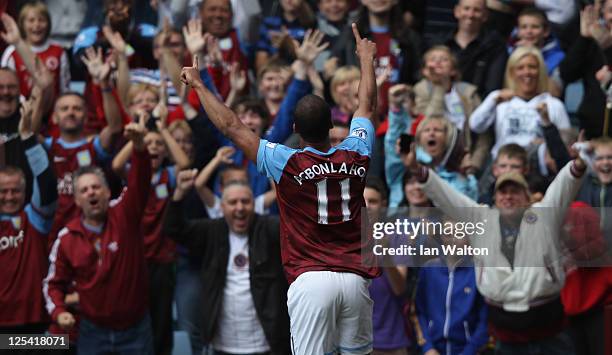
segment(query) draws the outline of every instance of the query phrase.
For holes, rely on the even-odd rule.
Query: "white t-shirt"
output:
[[[250,288],[249,270],[248,235],[240,235],[230,232],[229,234],[230,250],[227,268],[227,274],[221,309],[218,320],[217,327],[212,343],[215,350],[237,354],[245,354],[267,352],[270,348],[255,309]]]
[[[471,130],[477,133],[483,133],[493,124],[495,124],[495,143],[490,153],[495,157],[500,147],[506,144],[515,143],[526,148],[537,138],[543,138],[543,134],[539,123],[541,118],[536,109],[541,102],[546,102],[551,122],[560,130],[570,129],[570,121],[564,106],[560,100],[547,93],[543,93],[527,101],[515,96],[510,100],[496,104],[499,89],[490,93],[485,100],[472,114],[469,121]]]
[[[223,213],[221,209],[221,199],[215,195],[214,198],[214,204],[212,207],[208,207],[205,203],[206,210],[210,219],[220,218],[223,217]],[[255,213],[261,215],[265,215],[269,214],[269,209],[266,209],[264,203],[264,194],[263,194],[256,197],[254,201],[254,209]]]

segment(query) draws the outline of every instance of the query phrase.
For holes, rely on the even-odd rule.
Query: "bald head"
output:
[[[242,182],[231,182],[223,188],[221,207],[227,224],[231,231],[238,234],[246,234],[254,215],[254,203],[253,194],[250,186]]]
[[[482,28],[487,19],[487,9],[485,0],[460,0],[454,9],[454,15],[458,22],[458,30],[471,33],[478,33]]]

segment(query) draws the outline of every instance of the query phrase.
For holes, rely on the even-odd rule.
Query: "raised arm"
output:
[[[369,118],[374,126],[377,126],[376,112],[377,106],[377,98],[376,79],[374,67],[374,62],[376,54],[376,44],[366,38],[361,38],[356,24],[352,23],[352,29],[356,44],[356,53],[359,59],[361,74],[358,91],[359,105],[353,117],[362,117]]]
[[[193,187],[197,172],[196,168],[179,172],[177,176],[177,184],[172,199],[169,204],[164,218],[163,227],[163,233],[172,237],[174,240],[188,248],[192,254],[201,255],[206,248],[209,237],[208,232],[212,233],[210,228],[206,227],[214,222],[207,220],[189,221],[184,218],[183,213],[182,200]]]
[[[142,219],[148,198],[152,173],[150,157],[146,149],[144,142],[144,137],[146,133],[145,122],[145,118],[141,115],[138,123],[131,123],[125,126],[125,137],[130,140],[133,146],[133,150],[130,169],[127,179],[127,188],[122,198],[126,201],[122,211],[127,215],[127,220],[134,221],[139,221]]]
[[[302,44],[298,44],[297,41],[293,41],[297,59],[293,62],[291,67],[294,73],[292,81],[282,102],[277,116],[274,123],[266,133],[265,137],[268,141],[276,143],[283,143],[293,132],[294,112],[299,100],[311,91],[311,85],[308,79],[308,72],[317,57],[329,45],[323,42],[324,34],[317,30],[314,31],[308,30],[305,35]]]
[[[35,80],[34,71],[35,73],[35,60],[36,56],[30,48],[30,47],[21,36],[18,26],[14,19],[6,13],[1,13],[0,19],[4,27],[4,32],[0,33],[0,35],[5,42],[15,47],[15,49],[23,61],[26,68]]]
[[[116,85],[119,97],[122,103],[128,103],[127,95],[130,84],[130,76],[127,52],[126,53],[127,46],[121,34],[112,30],[107,24],[102,29],[103,34],[113,49],[117,64],[117,76]],[[104,108],[106,112],[106,104]]]
[[[232,162],[231,156],[235,153],[235,148],[229,146],[225,146],[218,149],[215,156],[200,172],[195,180],[194,184],[197,192],[201,200],[209,207],[213,207],[215,198],[214,194],[207,185],[208,182],[214,173],[221,164],[231,164]]]
[[[260,138],[240,121],[236,114],[228,108],[211,92],[205,87],[200,77],[197,54],[194,58],[193,67],[184,67],[181,74],[181,79],[185,84],[189,85],[195,90],[202,105],[212,123],[240,149],[245,153],[248,159],[256,162]]]
[[[123,127],[121,115],[117,99],[113,93],[113,89],[110,83],[111,66],[109,61],[105,61],[100,47],[95,51],[92,46],[85,50],[85,56],[81,57],[82,61],[87,67],[88,71],[92,78],[93,83],[101,88],[102,93],[103,107],[104,114],[107,125],[100,133],[100,144],[105,151],[110,152],[116,139],[121,132]]]
[[[57,196],[57,182],[48,159],[47,153],[42,146],[38,143],[31,127],[32,109],[30,101],[25,101],[21,107],[21,119],[19,123],[19,134],[25,149],[25,153],[31,170],[33,174],[33,188],[31,202],[26,208],[26,212],[32,224],[40,233],[45,234],[49,233],[56,206]]]
[[[165,77],[161,83],[160,98],[159,102],[154,111],[159,115],[158,120],[156,120],[156,125],[168,149],[170,157],[171,157],[175,164],[177,171],[187,169],[191,164],[189,158],[171,134],[167,126],[168,110],[166,102],[167,102],[167,87]]]
[[[406,167],[418,180],[422,184],[421,187],[423,191],[434,204],[450,217],[456,220],[463,221],[478,221],[482,210],[481,206],[473,200],[457,190],[441,178],[432,170],[418,163],[416,156],[416,143],[412,143],[410,153],[401,155],[403,162]]]
[[[408,86],[404,84],[397,84],[389,89],[389,128],[384,139],[385,163],[385,171],[386,181],[390,191],[389,198],[389,207],[397,207],[401,203],[404,194],[402,181],[405,168],[396,150],[396,144],[401,134],[405,132],[411,123],[412,119],[407,111],[404,107],[403,102],[408,101]]]

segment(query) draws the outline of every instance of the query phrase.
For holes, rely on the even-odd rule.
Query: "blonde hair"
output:
[[[445,151],[449,147],[451,138],[449,133],[451,133],[454,128],[453,123],[447,119],[443,116],[435,115],[426,118],[421,121],[418,125],[416,129],[415,136],[416,145],[420,145],[420,137],[423,131],[428,124],[437,121],[442,123],[445,130]]]
[[[338,98],[334,90],[341,84],[355,80],[360,80],[360,70],[355,66],[343,66],[338,69],[334,74],[331,80],[330,85],[330,90],[332,98],[335,103],[338,103]]]
[[[172,134],[175,130],[179,130],[179,129],[184,131],[187,136],[192,137],[192,131],[189,125],[186,121],[182,120],[177,120],[173,122],[168,126],[168,131]]]
[[[456,81],[460,80],[460,74],[458,62],[457,57],[454,55],[449,47],[444,45],[435,45],[426,51],[423,56],[423,65],[422,69],[424,69],[428,57],[435,51],[439,51],[443,52],[448,55],[450,61],[453,69],[455,73],[451,77],[452,81]]]
[[[159,92],[157,87],[153,85],[149,84],[141,83],[134,83],[130,85],[127,95],[127,105],[131,106],[134,100],[137,95],[144,91],[148,91],[152,93],[159,99]]]
[[[516,83],[513,77],[513,73],[512,72],[520,60],[527,56],[532,56],[538,61],[538,78],[536,94],[540,94],[544,92],[548,91],[548,78],[546,65],[540,50],[532,46],[520,46],[515,49],[510,56],[507,63],[505,72],[504,87],[514,91],[516,91]]]
[[[47,40],[50,34],[51,30],[51,18],[47,7],[45,3],[38,1],[31,3],[26,3],[21,9],[19,13],[18,20],[18,26],[20,33],[21,37],[25,39],[26,37],[25,29],[24,24],[26,15],[28,11],[32,11],[37,12],[45,18],[47,22],[47,29],[45,35],[45,40]]]
[[[605,146],[612,146],[612,138],[611,138],[607,136],[602,136],[592,140],[591,143],[594,149],[596,149]]]

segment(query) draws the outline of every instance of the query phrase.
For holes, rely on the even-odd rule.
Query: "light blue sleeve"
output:
[[[336,147],[339,151],[340,149],[355,151],[362,155],[371,156],[373,146],[375,137],[375,131],[372,123],[368,118],[360,117],[352,119],[348,137]]]
[[[389,110],[389,127],[384,139],[385,165],[385,173],[386,181],[390,191],[389,198],[389,207],[393,208],[398,207],[403,199],[404,195],[402,182],[405,168],[400,158],[395,149],[397,139],[405,132],[410,125],[412,120],[409,114],[402,110],[398,112],[394,112]]]
[[[94,137],[93,143],[94,149],[96,153],[96,156],[98,163],[105,163],[111,160],[113,156],[102,147],[99,134]]]
[[[57,197],[55,194],[50,204],[43,206],[43,195],[45,187],[53,186],[52,194],[56,193],[54,186],[55,180],[50,170],[50,166],[47,154],[42,145],[37,144],[25,151],[32,173],[34,176],[32,190],[31,203],[27,204],[25,211],[31,224],[41,233],[45,234],[50,231],[53,220],[53,215],[55,211]],[[46,196],[48,200],[50,196]]]
[[[257,157],[257,169],[259,173],[264,174],[269,178],[273,178],[276,183],[278,183],[289,158],[298,151],[279,144],[270,142],[262,138],[260,141]]]
[[[176,167],[177,166],[174,165],[166,167],[166,169],[168,173],[169,186],[173,191],[176,187]]]
[[[52,145],[53,139],[52,137],[45,137],[43,143],[42,142],[43,147],[47,150],[50,150]]]

